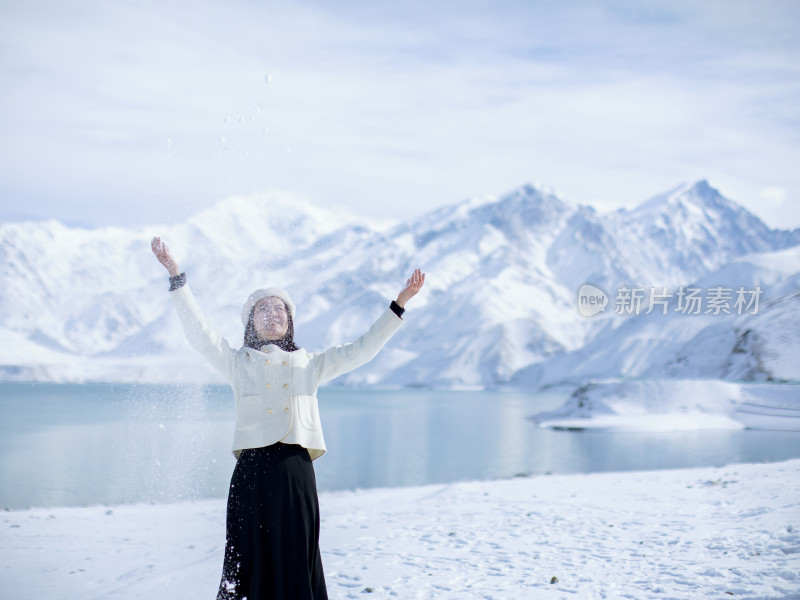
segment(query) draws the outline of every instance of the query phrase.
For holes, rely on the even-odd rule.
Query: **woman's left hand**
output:
[[[425,275],[420,269],[416,269],[410,278],[407,280],[405,288],[399,293],[396,303],[402,308],[404,308],[406,302],[416,295],[422,287],[425,281]]]

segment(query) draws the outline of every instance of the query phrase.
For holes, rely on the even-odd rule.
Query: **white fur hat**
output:
[[[241,315],[242,323],[246,328],[249,318],[250,312],[257,302],[264,298],[271,297],[276,297],[282,300],[286,304],[293,321],[295,317],[295,305],[291,300],[287,292],[279,288],[271,288],[257,289],[249,296],[242,309]]]

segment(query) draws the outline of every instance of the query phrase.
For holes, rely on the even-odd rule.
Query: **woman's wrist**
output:
[[[186,273],[181,273],[174,276],[169,277],[170,286],[169,291],[173,291],[182,287],[186,284]]]
[[[406,310],[395,301],[392,301],[391,305],[390,303],[390,308],[398,317],[402,318],[402,316],[405,311]]]

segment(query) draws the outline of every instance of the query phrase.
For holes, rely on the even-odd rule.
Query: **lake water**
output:
[[[330,388],[319,391],[320,408],[328,453],[314,463],[320,491],[376,487],[403,486],[554,473],[579,473],[724,465],[739,462],[779,461],[800,456],[800,432],[714,431],[648,433],[542,430],[526,417],[561,404],[567,393],[399,391],[358,391]],[[48,384],[0,383],[0,507],[13,508],[155,502],[225,497],[235,461],[230,451],[234,424],[233,397],[229,387],[87,384]]]

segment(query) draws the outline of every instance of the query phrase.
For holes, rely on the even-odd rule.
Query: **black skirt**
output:
[[[278,443],[270,446],[242,451],[233,472],[227,506],[226,546],[222,577],[216,600],[328,600],[318,542],[320,528],[319,507],[313,466],[307,450],[300,445]]]

